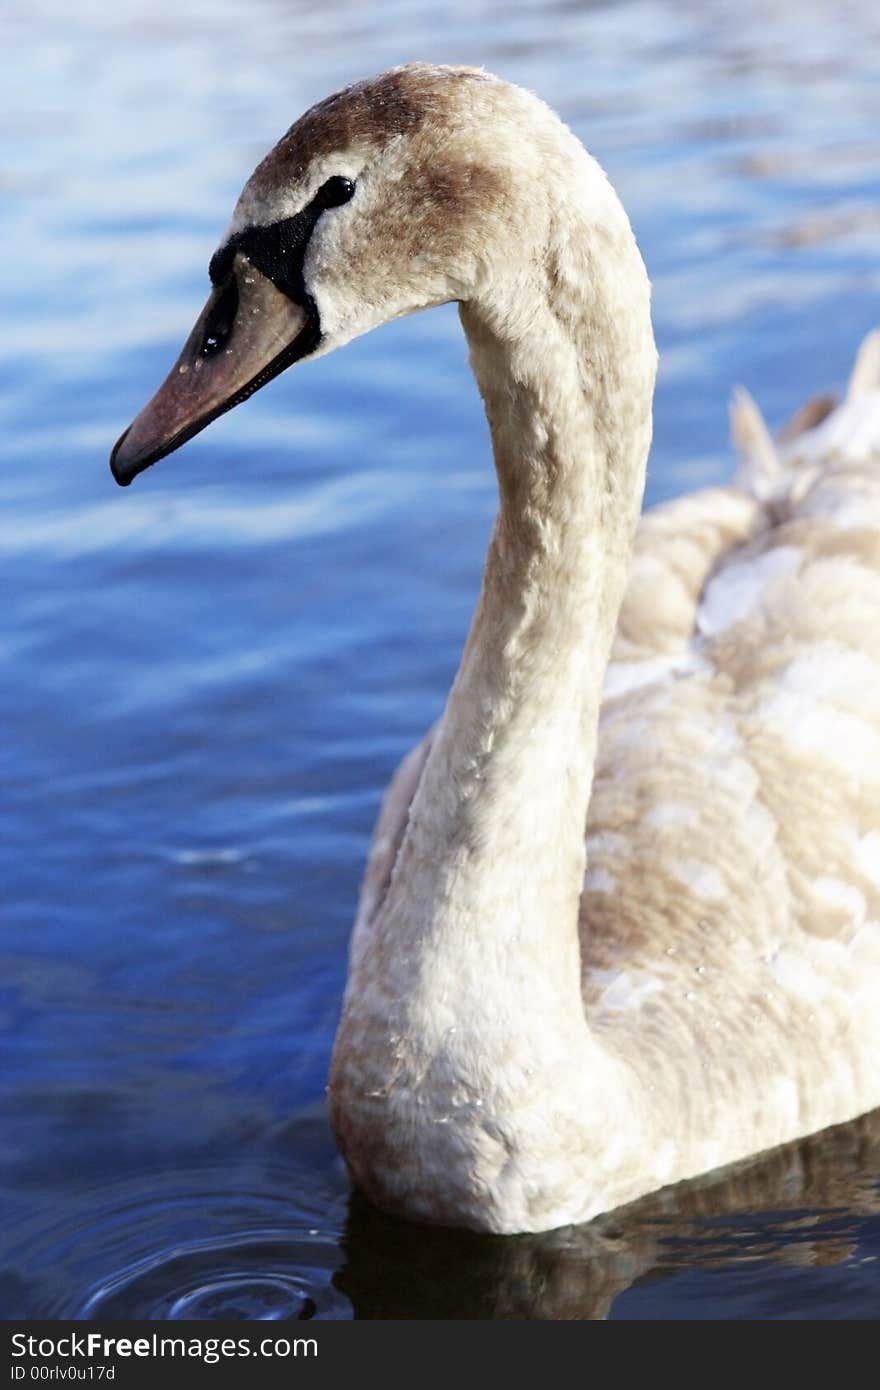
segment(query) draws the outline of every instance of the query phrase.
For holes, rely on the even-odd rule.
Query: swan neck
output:
[[[577,917],[585,867],[584,836],[603,680],[622,596],[644,483],[656,358],[651,330],[647,276],[626,217],[607,185],[609,196],[594,215],[552,228],[544,263],[512,274],[499,273],[459,311],[492,435],[500,501],[476,613],[454,684],[416,794],[381,916],[394,928],[439,951],[480,953],[479,942],[505,935],[556,999],[563,990],[580,1015],[580,970]]]
[[[594,762],[602,683],[625,584],[632,539],[641,503],[650,427],[653,351],[649,321],[640,320],[651,351],[637,341],[623,341],[611,318],[612,306],[595,302],[580,321],[565,323],[549,295],[535,305],[528,336],[508,332],[494,302],[463,305],[460,313],[490,427],[499,486],[499,508],[471,633],[413,812],[416,825],[427,815],[434,853],[468,835],[482,888],[466,917],[481,931],[511,930],[523,944],[531,939],[541,951],[544,974],[554,973],[547,935],[561,947],[555,957],[567,988],[581,997],[577,919],[585,866],[584,831]],[[439,780],[458,789],[454,804],[439,799]],[[506,902],[506,922],[489,904]],[[610,370],[598,367],[611,356]]]

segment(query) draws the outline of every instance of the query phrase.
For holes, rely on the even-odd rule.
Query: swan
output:
[[[456,300],[491,432],[500,499],[475,615],[443,717],[397,770],[381,809],[362,890],[328,1088],[331,1120],[353,1182],[377,1206],[415,1220],[501,1233],[534,1232],[585,1221],[651,1192],[870,1111],[880,1099],[880,336],[865,341],[843,404],[812,406],[776,441],[748,396],[735,399],[732,424],[743,458],[735,485],[705,489],[641,514],[656,365],[648,277],[626,214],[600,167],[542,100],[481,70],[413,64],[333,94],[300,118],[250,176],[210,267],[211,295],[167,380],[114,447],[111,470],[122,486],[294,362],[326,353],[387,320]]]

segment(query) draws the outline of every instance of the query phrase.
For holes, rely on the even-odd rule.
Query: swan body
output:
[[[353,1179],[380,1207],[417,1219],[499,1232],[535,1231],[584,1220],[651,1191],[869,1111],[880,1102],[880,343],[868,338],[843,405],[812,407],[776,442],[744,393],[734,403],[734,431],[744,459],[735,486],[707,489],[640,516],[656,363],[646,273],[626,216],[602,171],[541,101],[481,71],[413,65],[345,90],[299,120],[251,177],[212,268],[213,293],[167,382],[118,443],[111,464],[122,484],[293,361],[323,353],[393,316],[456,299],[489,422],[499,483],[499,511],[472,628],[444,714],[392,780],[377,825],[360,904],[329,1087],[331,1117]]]

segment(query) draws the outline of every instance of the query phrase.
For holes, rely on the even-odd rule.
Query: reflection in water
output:
[[[442,709],[470,615],[496,499],[483,417],[453,308],[400,322],[276,382],[121,495],[106,470],[110,444],[168,367],[205,296],[207,263],[253,163],[307,105],[350,80],[409,59],[482,63],[548,97],[608,169],[632,217],[651,273],[661,366],[647,501],[731,476],[725,404],[732,383],[743,379],[775,421],[845,377],[855,345],[879,319],[880,11],[874,1],[813,1],[809,25],[797,0],[514,0],[502,5],[414,5],[411,0],[189,0],[119,0],[113,5],[6,0],[0,62],[0,199],[15,270],[4,280],[0,367],[0,1057],[0,1315],[313,1316],[564,1316],[877,1312],[869,1287],[877,1252],[877,1143],[863,1124],[684,1197],[676,1193],[576,1232],[494,1242],[398,1226],[348,1203],[346,1184],[321,1120],[278,1125],[321,1101],[344,974],[346,943],[369,832],[393,766]]]

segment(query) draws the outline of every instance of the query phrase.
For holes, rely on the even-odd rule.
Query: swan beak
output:
[[[226,281],[214,289],[166,380],[117,442],[109,459],[112,473],[119,486],[128,486],[139,473],[189,440],[220,415],[244,400],[292,363],[316,348],[320,335],[316,312],[308,300],[305,308],[280,290],[242,255],[238,254]]]

